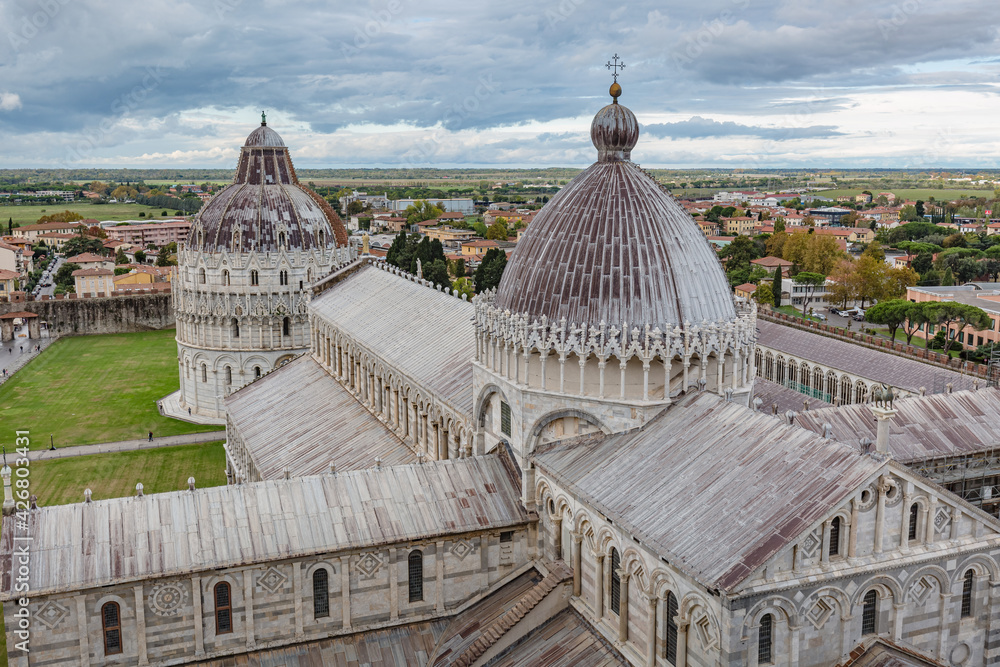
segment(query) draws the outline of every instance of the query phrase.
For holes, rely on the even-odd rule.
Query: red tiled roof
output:
[[[94,268],[92,269],[79,269],[72,272],[72,277],[85,276],[90,276],[113,275],[113,271],[109,269]]]

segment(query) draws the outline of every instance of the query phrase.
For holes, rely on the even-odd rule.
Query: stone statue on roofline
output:
[[[893,404],[895,396],[892,387],[883,382],[872,390],[871,399],[875,406],[886,409],[893,409]]]

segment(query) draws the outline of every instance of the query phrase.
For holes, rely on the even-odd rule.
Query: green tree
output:
[[[72,275],[73,272],[82,268],[78,264],[70,262],[62,265],[57,271],[54,277],[54,281],[56,285],[66,290],[69,290],[75,287],[75,280]]]
[[[486,238],[488,231],[488,227],[481,221],[477,221],[472,224],[472,228],[476,231],[477,235],[482,238]]]
[[[170,253],[167,247],[164,246],[159,249],[156,260],[156,266],[163,267],[174,265],[176,262],[171,260]]]
[[[467,275],[467,270],[465,260],[460,258],[451,262],[451,269],[452,275],[456,276],[456,278],[461,278]]]
[[[804,271],[799,273],[793,278],[793,282],[798,285],[804,287],[803,296],[803,305],[802,310],[803,314],[807,314],[809,304],[815,292],[816,288],[825,283],[826,278],[823,274],[812,272]]]
[[[104,255],[105,248],[102,242],[98,239],[92,237],[82,236],[76,236],[65,243],[62,248],[62,252],[68,257],[90,252],[99,255]]]
[[[922,276],[928,271],[933,268],[933,254],[927,250],[922,252],[919,252],[912,262],[912,267],[916,272]]]
[[[142,250],[134,252],[134,256],[137,263],[144,263],[146,259],[146,253]]]
[[[753,299],[759,304],[774,304],[774,298],[769,284],[765,282],[758,285],[753,295]]]
[[[951,267],[948,267],[944,272],[941,279],[941,286],[955,286],[955,279]]]
[[[129,264],[129,261],[123,250],[119,247],[116,252],[115,259],[115,265]]]
[[[918,330],[931,321],[931,314],[929,307],[933,302],[908,302],[907,320],[901,325],[906,337],[906,341],[908,345],[912,344],[912,338]]]
[[[422,264],[423,275],[425,279],[436,285],[451,286],[451,281],[446,262],[442,259],[438,259],[426,264]]]
[[[760,258],[761,254],[756,245],[750,237],[742,235],[738,235],[721,251],[720,256],[726,259],[725,263],[727,271],[741,270],[745,270],[749,273],[751,260]]]
[[[7,228],[7,234],[12,236],[13,232],[13,224],[12,217],[9,217]]]
[[[474,296],[475,292],[473,288],[472,281],[466,277],[461,277],[452,282],[452,289],[458,292],[459,298],[464,294],[469,300]]]
[[[774,307],[777,308],[781,306],[782,286],[782,272],[780,267],[775,270],[771,288]]]
[[[481,293],[486,290],[495,288],[498,286],[507,263],[507,259],[505,251],[499,248],[492,248],[487,251],[476,270],[474,278],[477,292]]]
[[[904,299],[893,299],[891,300],[883,301],[873,306],[865,312],[865,321],[888,326],[890,339],[895,340],[897,330],[909,319],[911,302]]]
[[[400,256],[407,244],[407,235],[405,231],[400,231],[396,236],[387,253],[386,260],[388,264],[402,268],[402,266],[399,260]]]
[[[506,226],[503,222],[498,220],[498,221],[492,224],[487,230],[485,238],[487,239],[501,241],[506,241],[509,234]]]
[[[985,311],[977,307],[956,302],[946,301],[944,302],[935,302],[928,306],[929,316],[933,322],[941,326],[943,330],[947,331],[944,347],[945,355],[949,352],[958,334],[968,327],[978,331],[991,326],[991,319]],[[954,325],[954,332],[951,331]]]
[[[778,216],[774,224],[774,234],[776,234],[784,232],[786,228],[786,222],[784,217]]]

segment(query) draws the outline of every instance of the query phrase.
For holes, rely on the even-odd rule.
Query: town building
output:
[[[959,330],[954,324],[946,329],[946,336],[951,340],[955,340],[964,345],[970,347],[993,343],[1000,343],[1000,283],[969,283],[964,285],[948,286],[915,286],[907,288],[906,299],[916,302],[946,302],[951,301],[977,307],[985,311],[991,319],[991,327],[979,330],[967,326]],[[940,327],[929,323],[919,328],[915,336],[922,339],[933,338]]]
[[[783,276],[788,274],[794,264],[793,262],[778,257],[767,256],[752,260],[750,262],[752,266],[764,268],[772,277],[776,270],[780,269]]]
[[[51,222],[20,226],[13,229],[14,235],[25,239],[29,241],[35,242],[41,234],[53,232],[67,234],[79,234],[80,227],[85,226],[79,221],[66,223],[60,222]]]
[[[93,269],[98,268],[113,269],[115,265],[113,258],[87,252],[67,258],[65,262],[79,265],[81,269]]]
[[[106,268],[83,268],[72,271],[75,285],[75,293],[80,296],[88,297],[105,296],[111,296],[114,291],[114,270]]]
[[[473,215],[475,212],[474,200],[470,198],[450,198],[442,199],[432,198],[426,200],[446,212],[457,212],[466,215]],[[401,199],[389,201],[387,208],[398,211],[405,211],[408,207],[416,204],[424,200],[420,199]]]
[[[188,220],[169,220],[161,222],[151,222],[122,225],[118,225],[105,229],[110,238],[126,242],[143,249],[151,245],[158,248],[173,243],[187,243],[193,223]]]
[[[9,298],[12,292],[16,291],[19,287],[18,283],[22,275],[18,272],[2,269],[0,269],[0,299]]]

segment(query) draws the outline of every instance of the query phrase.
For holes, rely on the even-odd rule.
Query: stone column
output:
[[[620,583],[619,610],[619,641],[624,642],[628,642],[628,614],[629,606],[628,599],[630,573],[619,570]]]
[[[443,612],[445,608],[444,581],[445,581],[444,562],[444,555],[445,541],[437,541],[435,545],[436,559],[436,612]]]
[[[798,665],[799,661],[799,644],[800,626],[789,626],[790,640],[790,665]]]
[[[595,571],[594,608],[594,615],[598,621],[603,618],[603,593],[604,585],[603,580],[605,555],[601,553],[594,554],[596,560]]]
[[[249,649],[254,649],[256,645],[255,639],[253,601],[253,592],[254,586],[252,570],[243,570],[244,596],[244,624],[246,631],[246,647]]]
[[[686,667],[686,654],[687,632],[689,625],[689,621],[680,619],[676,621],[677,629],[677,657],[675,667]]]
[[[936,541],[936,531],[934,523],[936,512],[937,498],[930,494],[925,518],[926,518],[923,542],[926,544],[930,544]]]
[[[951,540],[957,540],[959,535],[958,534],[961,515],[961,511],[956,505],[952,510],[951,516],[950,537]]]
[[[894,620],[893,641],[898,642],[901,640],[903,628],[903,612],[905,608],[905,603],[897,601],[894,601]]]
[[[85,596],[81,594],[73,597],[76,603],[80,657],[80,664],[87,667],[91,664],[89,650],[89,634],[87,626],[87,620],[89,617],[86,611]]]
[[[139,584],[133,587],[135,603],[136,625],[138,665],[148,665],[146,633],[146,628],[144,612],[143,585]]]
[[[656,635],[657,627],[656,623],[657,609],[657,598],[651,595],[648,600],[648,623],[646,663],[647,667],[655,667],[656,657]]]
[[[390,620],[398,620],[399,612],[398,575],[397,548],[390,548],[389,553],[387,569],[388,573],[390,594]]]
[[[572,551],[573,583],[573,596],[580,598],[582,586],[581,557],[582,543],[583,537],[582,533],[575,531],[571,533],[573,541]]]
[[[852,499],[851,504],[851,517],[849,529],[848,554],[848,558],[854,558],[856,553],[858,526],[858,499]]]
[[[202,606],[201,577],[196,575],[191,577],[191,585],[194,614],[195,657],[204,655],[204,618]]]
[[[300,564],[296,562],[291,564],[293,571],[293,575],[292,579],[293,587],[293,603],[294,625],[295,638],[300,638],[304,635],[303,626],[303,605],[302,574]]]
[[[350,590],[350,556],[344,556],[340,557],[341,563],[341,588],[342,610],[342,626],[345,630],[351,628],[351,613]]]
[[[829,557],[831,534],[830,528],[831,520],[828,520],[823,523],[822,528],[821,557],[821,565],[824,566],[828,565]]]
[[[884,515],[885,513],[885,497],[889,484],[884,476],[879,478],[877,485],[877,491],[878,495],[876,511],[874,542],[874,553],[881,553],[883,549]]]

